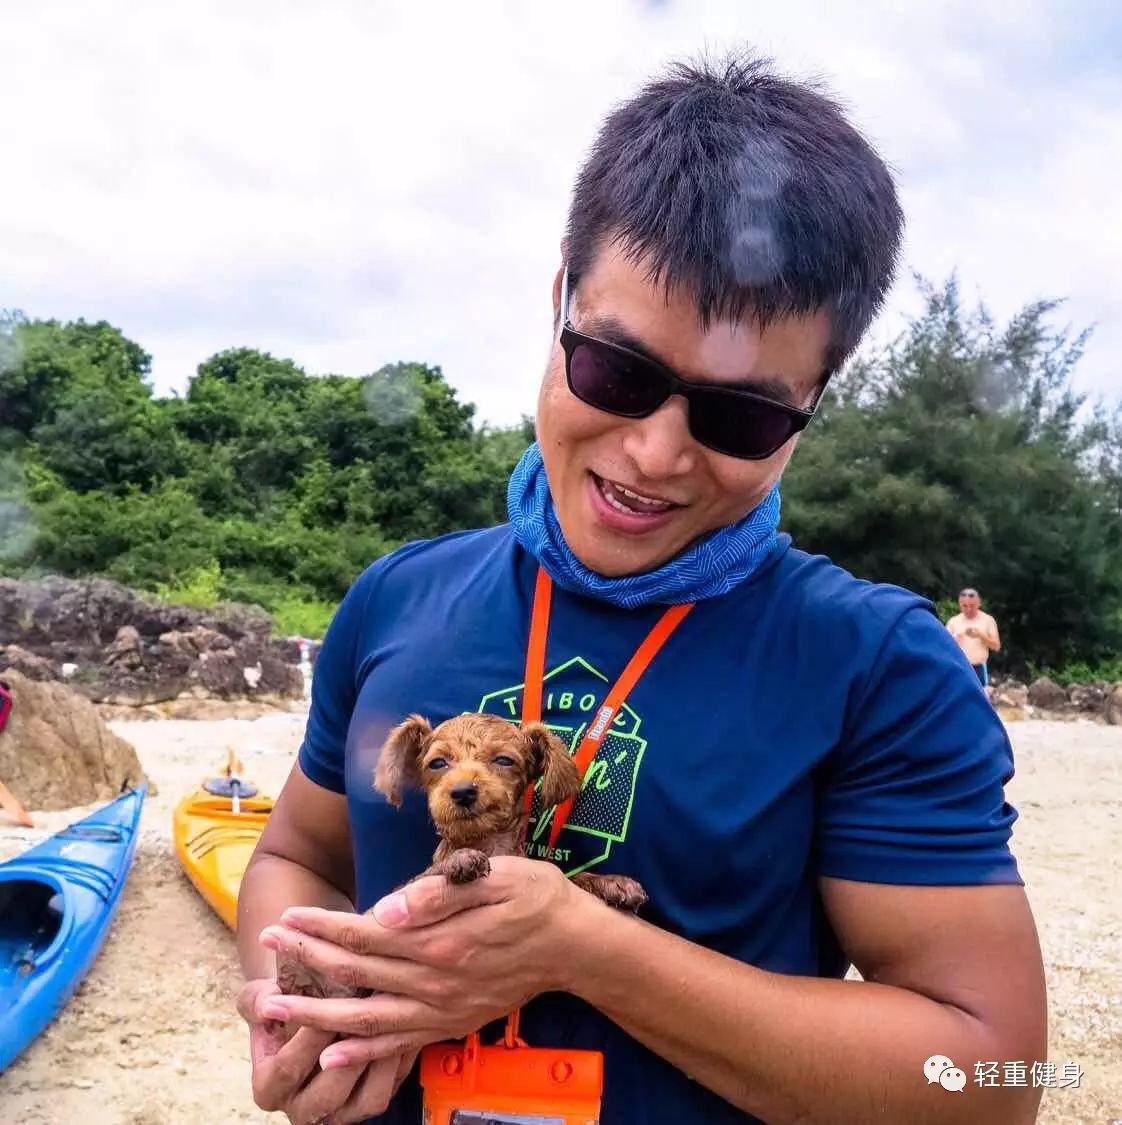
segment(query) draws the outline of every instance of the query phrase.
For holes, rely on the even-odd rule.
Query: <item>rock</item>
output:
[[[271,619],[260,607],[228,604],[208,610],[159,604],[114,582],[50,577],[30,583],[0,578],[0,644],[20,649],[7,663],[25,670],[32,679],[58,679],[62,666],[77,666],[71,684],[96,703],[117,707],[146,707],[176,699],[192,688],[224,699],[281,696],[299,701],[305,695],[297,643],[271,638]]]
[[[1029,693],[1026,686],[1016,681],[1011,680],[1002,682],[994,687],[992,698],[995,706],[999,708],[1016,709],[1022,711],[1029,706]]]
[[[243,664],[235,651],[220,651],[202,654],[197,664],[192,670],[192,674],[208,692],[221,698],[229,698],[245,694],[246,686],[242,672]]]
[[[213,629],[202,626],[197,626],[187,632],[175,630],[160,635],[158,642],[187,655],[192,659],[205,652],[224,650],[233,648],[233,642],[229,637]]]
[[[114,798],[127,786],[135,786],[145,780],[133,746],[110,731],[89,699],[59,682],[35,682],[17,671],[6,672],[13,703],[7,726],[0,736],[0,777],[22,803],[33,809],[62,809]]]
[[[131,706],[127,705],[98,703],[94,705],[101,718],[107,722],[120,721],[136,722],[141,721],[155,721],[164,717],[155,705]]]
[[[1067,694],[1061,686],[1046,676],[1038,679],[1031,684],[1028,689],[1028,699],[1032,706],[1048,710],[1059,710],[1067,704]]]
[[[290,700],[303,700],[305,696],[305,683],[300,668],[271,657],[262,661],[263,674],[260,686],[262,691]]]
[[[180,693],[181,682],[176,681],[169,684],[147,685],[126,684],[118,687],[108,687],[104,685],[83,690],[83,694],[99,705],[135,709],[153,706],[177,698]]]
[[[17,645],[11,644],[0,649],[0,672],[14,670],[34,681],[47,681],[55,678],[54,668],[50,661],[26,650]]]
[[[1104,711],[1107,722],[1113,725],[1122,726],[1122,682],[1114,685],[1106,701]]]
[[[268,613],[259,606],[233,603],[221,603],[203,615],[202,622],[226,634],[236,641],[255,640],[261,643],[267,643],[271,635],[273,626],[272,620]]]
[[[139,632],[134,626],[126,625],[118,629],[114,641],[106,650],[103,662],[108,665],[116,665],[123,668],[135,669],[140,667],[144,664]]]
[[[286,663],[269,654],[265,649],[242,646],[235,650],[203,653],[191,672],[192,677],[211,696],[228,699],[266,694],[292,699],[302,699],[304,694],[303,678],[298,667]],[[256,660],[246,661],[246,654],[252,656],[256,652]]]
[[[185,606],[169,606],[140,595],[118,583],[103,579],[72,579],[52,576],[29,582],[0,578],[0,644],[21,637],[32,651],[51,643],[63,643],[79,648],[109,645],[122,625],[133,625],[145,641],[174,630],[188,631],[200,625],[226,635],[235,641],[254,640],[264,644],[270,636],[272,625],[269,615],[260,607],[234,604],[219,604],[209,611]]]
[[[1073,684],[1068,691],[1068,701],[1071,706],[1082,712],[1099,713],[1103,711],[1108,693],[1106,684]]]
[[[274,655],[287,663],[299,665],[301,658],[301,645],[299,640],[295,638],[287,638],[283,639],[274,639],[273,644]]]

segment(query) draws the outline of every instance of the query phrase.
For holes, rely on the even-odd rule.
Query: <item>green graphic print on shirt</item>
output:
[[[594,867],[606,860],[615,842],[626,839],[638,774],[647,744],[639,734],[641,718],[625,703],[613,722],[585,776],[582,790],[553,851],[548,846],[553,809],[547,810],[543,818],[536,796],[531,815],[526,853],[531,857],[553,859],[570,876]],[[611,685],[606,676],[582,658],[575,657],[549,671],[544,677],[542,711],[546,723],[574,754]],[[515,721],[520,719],[524,686],[520,684],[484,695],[477,710]],[[571,845],[566,847],[566,834],[577,832],[603,841],[602,850],[577,866]]]

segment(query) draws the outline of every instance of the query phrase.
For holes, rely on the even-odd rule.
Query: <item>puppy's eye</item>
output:
[[[431,770],[440,770],[445,768],[448,764],[446,759],[442,757],[436,757],[427,764],[427,768]]]
[[[504,755],[499,755],[492,760],[495,765],[506,767],[511,767],[515,765],[514,760],[508,756]]]

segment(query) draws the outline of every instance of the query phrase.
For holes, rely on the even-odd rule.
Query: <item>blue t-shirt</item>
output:
[[[1008,844],[1015,813],[1002,794],[1013,767],[1009,742],[967,661],[924,600],[902,589],[859,581],[824,558],[795,550],[783,535],[765,565],[728,595],[699,603],[647,669],[606,736],[556,848],[562,868],[627,874],[639,880],[651,898],[642,915],[657,926],[758,968],[787,974],[842,977],[848,965],[823,913],[817,878],[914,885],[1020,883]],[[438,841],[419,792],[395,810],[371,787],[377,753],[390,729],[413,711],[435,723],[468,710],[518,719],[536,564],[503,526],[408,546],[372,565],[353,585],[333,621],[316,664],[311,714],[298,761],[311,781],[347,796],[360,910],[427,867]],[[752,1120],[635,1041],[595,1009],[570,995],[546,994],[527,1005],[521,1024],[530,1043],[598,1049],[606,1055],[603,1125],[733,1124]],[[575,749],[603,697],[664,607],[624,610],[555,588],[547,650],[542,718]],[[411,1078],[380,1122],[413,1125],[421,1120],[419,1091]],[[529,833],[532,856],[545,851],[549,828]]]

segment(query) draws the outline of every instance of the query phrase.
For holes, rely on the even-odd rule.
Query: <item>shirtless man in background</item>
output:
[[[988,674],[987,663],[990,653],[1000,651],[1001,646],[997,624],[992,616],[982,611],[979,593],[970,587],[959,592],[958,601],[961,612],[947,621],[947,628],[961,648],[975,671],[983,687],[988,686]]]

